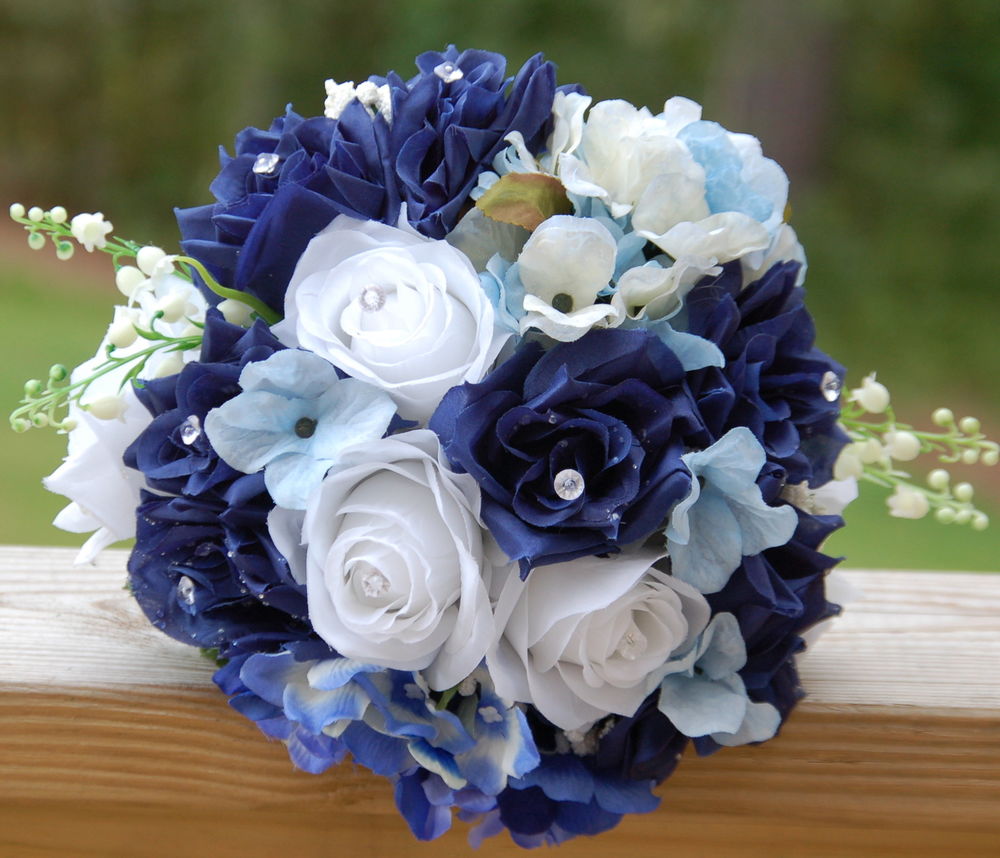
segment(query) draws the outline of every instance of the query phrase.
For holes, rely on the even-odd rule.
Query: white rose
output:
[[[82,547],[76,558],[77,563],[91,562],[108,545],[135,536],[135,509],[140,501],[140,491],[145,485],[142,473],[125,466],[122,457],[127,448],[151,422],[152,417],[137,399],[129,384],[120,390],[122,380],[133,364],[125,365],[96,379],[87,389],[82,403],[120,400],[121,414],[111,419],[102,419],[75,404],[70,405],[69,415],[78,425],[68,433],[68,449],[63,464],[43,481],[47,489],[70,499],[71,503],[57,515],[54,524],[61,529],[78,533],[94,532]],[[157,302],[180,295],[190,318],[203,321],[206,305],[203,296],[189,283],[173,275],[161,275],[148,280],[136,295],[137,307],[115,307],[115,318],[94,357],[75,368],[71,377],[74,382],[88,377],[106,360],[109,340],[120,335],[122,317],[127,316],[148,329]],[[179,372],[178,354],[158,351],[149,358],[141,378],[157,377],[170,367]],[[114,350],[115,355],[123,357],[149,347],[148,341],[136,337],[129,346]],[[157,330],[179,337],[188,324],[185,318],[173,324],[157,323]],[[180,354],[180,361],[197,358],[198,349]]]
[[[448,470],[437,437],[428,430],[417,430],[378,441],[356,451],[343,468],[329,474],[310,499],[301,533],[305,554],[290,552],[290,562],[297,567],[304,559],[310,621],[319,636],[344,656],[400,670],[422,670],[432,688],[440,690],[454,686],[478,667],[494,635],[488,588],[493,566],[479,518],[480,492],[473,477]],[[268,524],[278,546],[289,546],[288,525],[294,526],[295,514],[276,509]],[[301,569],[292,570],[301,581]]]
[[[487,656],[497,692],[504,698],[533,704],[548,720],[564,730],[580,729],[609,714],[632,715],[646,696],[646,677],[667,660],[688,650],[708,623],[710,609],[703,596],[692,587],[652,567],[658,554],[640,551],[606,559],[591,557],[537,568],[522,582],[516,567],[510,567],[504,579],[497,581],[496,621],[499,638]]]
[[[297,265],[285,297],[285,320],[273,329],[283,343],[312,350],[352,376],[386,390],[396,402],[403,417],[425,422],[448,389],[464,382],[478,382],[484,376],[509,335],[494,328],[494,311],[473,267],[465,255],[444,241],[428,240],[414,233],[371,221],[361,221],[342,215],[311,240]]]

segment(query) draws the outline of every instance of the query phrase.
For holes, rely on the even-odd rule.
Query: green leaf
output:
[[[531,231],[549,217],[559,214],[572,214],[573,207],[561,182],[554,177],[537,173],[511,173],[502,177],[477,200],[476,206],[493,220],[522,227]]]

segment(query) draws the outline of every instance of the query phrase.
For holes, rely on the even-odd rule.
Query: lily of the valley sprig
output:
[[[928,472],[925,485],[915,481],[908,472],[897,467],[897,463],[914,462],[922,457],[933,458],[940,464],[996,465],[1000,459],[1000,445],[985,436],[978,418],[967,416],[957,420],[951,409],[941,407],[935,410],[930,418],[939,431],[918,430],[909,424],[898,421],[892,408],[888,389],[871,374],[863,379],[861,386],[851,391],[843,407],[840,420],[853,442],[844,448],[836,464],[834,473],[837,479],[858,478],[894,491],[887,500],[891,516],[917,519],[933,513],[935,519],[944,524],[968,524],[977,530],[984,530],[989,524],[988,516],[973,505],[974,490],[971,484],[963,481],[953,485],[950,473],[940,467]]]

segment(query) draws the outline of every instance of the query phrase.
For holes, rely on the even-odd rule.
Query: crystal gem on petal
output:
[[[281,159],[277,153],[260,153],[257,157],[253,165],[252,170],[255,174],[262,175],[268,175],[272,174],[278,165]]]
[[[559,497],[565,500],[574,500],[580,497],[584,491],[585,485],[583,476],[578,471],[571,469],[564,469],[557,474],[553,482],[554,490]]]
[[[375,284],[370,284],[363,289],[359,295],[358,300],[363,310],[370,312],[376,312],[384,307],[386,300],[385,292],[381,287]]]
[[[200,418],[196,415],[191,415],[181,424],[180,435],[181,441],[187,446],[191,445],[201,436],[202,430]]]
[[[193,605],[195,601],[195,585],[192,579],[186,575],[182,575],[178,580],[177,585],[177,593],[178,597],[184,604]]]
[[[464,77],[463,71],[452,62],[446,61],[441,63],[434,68],[434,73],[446,83],[458,81]]]
[[[832,371],[827,371],[822,378],[820,388],[824,397],[827,401],[834,402],[840,397],[842,382],[838,375]]]

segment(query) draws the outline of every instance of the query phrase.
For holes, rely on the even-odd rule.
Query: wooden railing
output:
[[[347,764],[316,777],[293,770],[284,749],[231,709],[210,681],[212,669],[195,650],[173,642],[148,625],[123,587],[124,552],[108,552],[95,567],[74,567],[68,549],[0,548],[0,857],[212,856],[216,858],[450,855],[469,853],[463,824],[434,844],[415,843],[393,807],[388,783]],[[808,696],[775,740],[765,746],[731,749],[702,760],[691,754],[661,789],[662,807],[652,814],[627,818],[614,832],[560,846],[559,858],[590,855],[671,858],[859,856],[1000,856],[1000,576],[884,571],[843,573],[860,594],[800,664]],[[481,856],[521,853],[504,837],[482,847]]]

